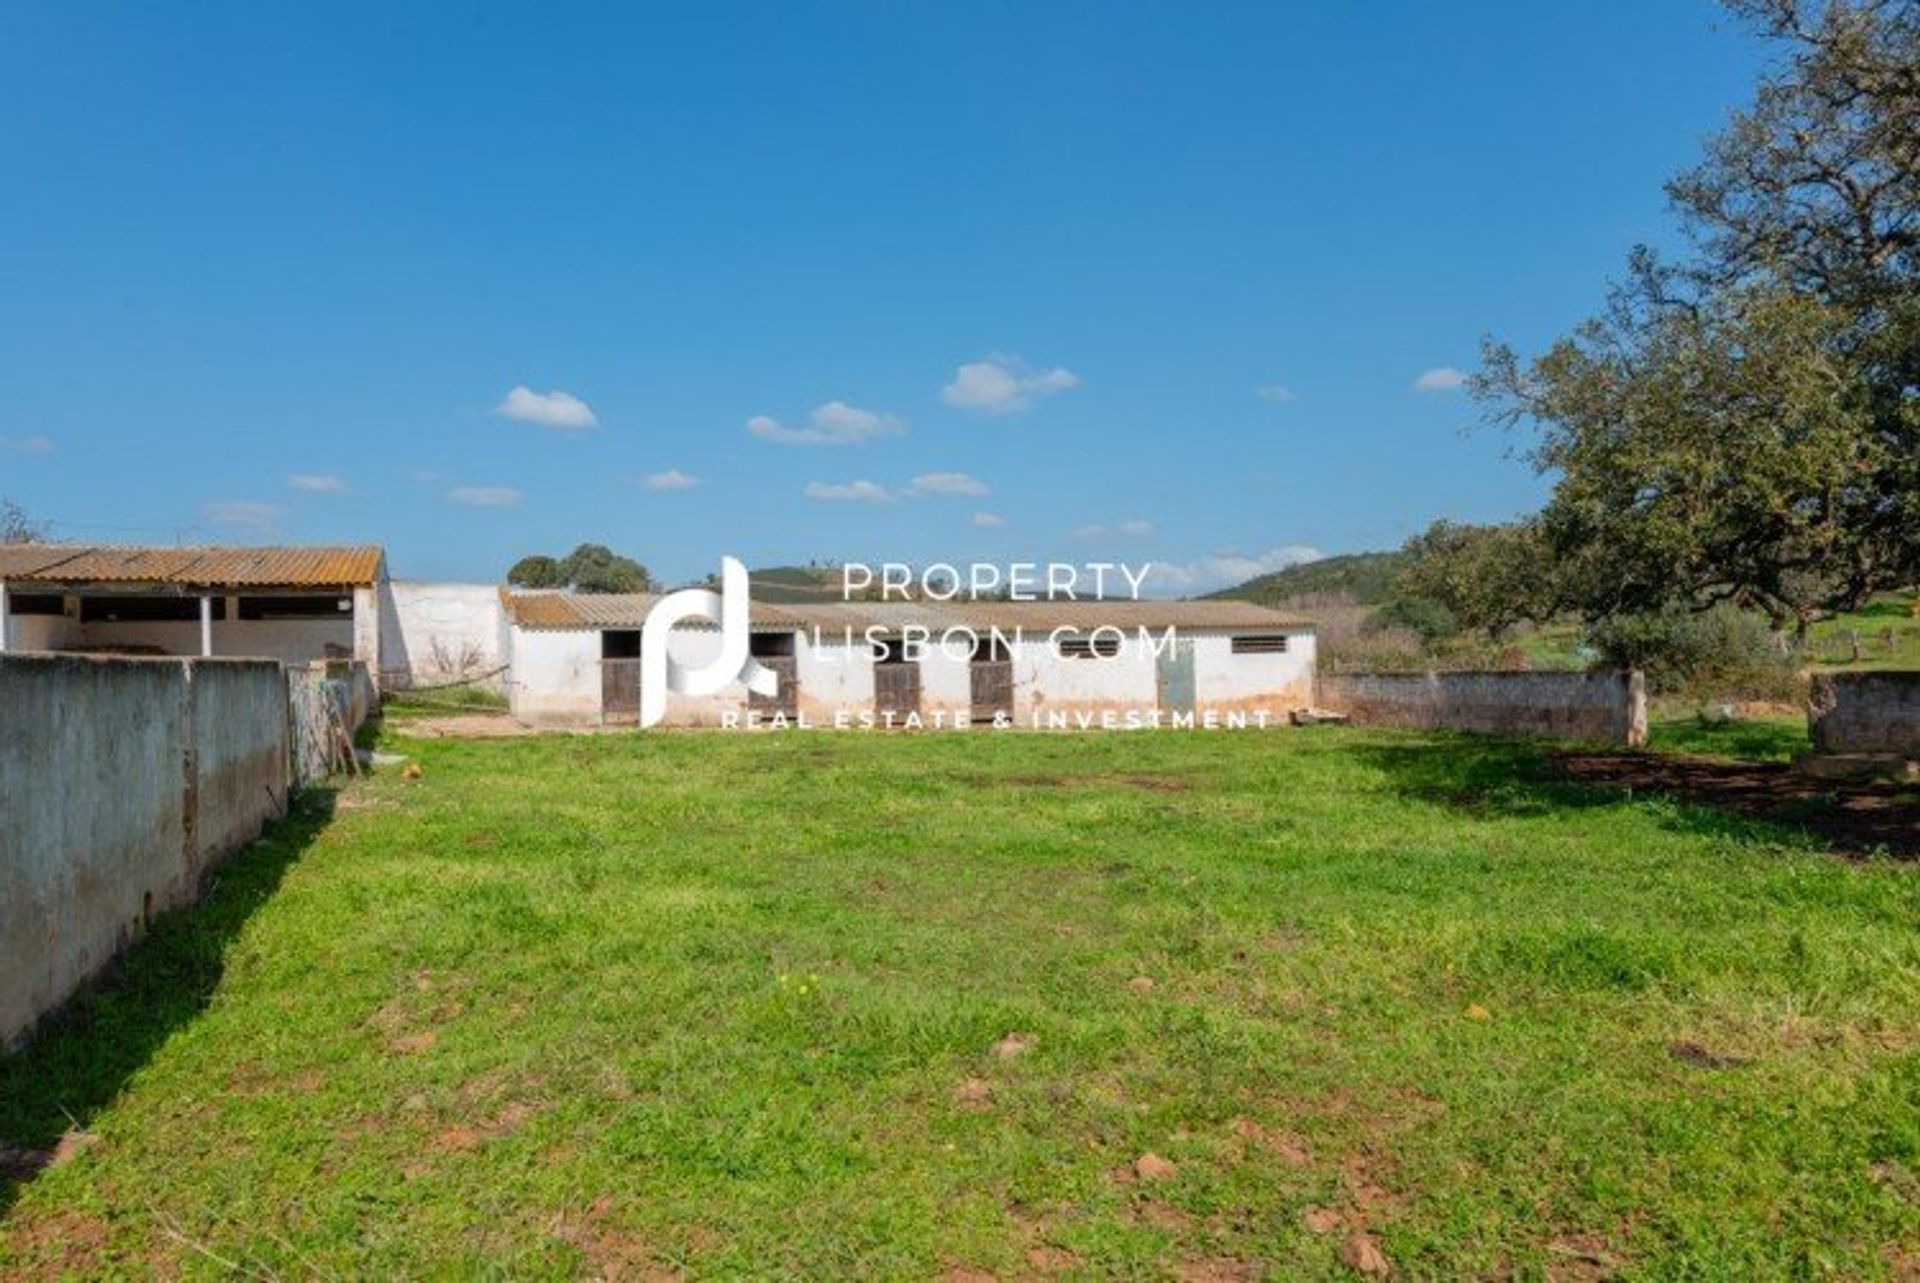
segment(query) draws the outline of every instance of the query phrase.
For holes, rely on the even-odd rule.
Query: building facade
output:
[[[751,695],[738,685],[711,697],[668,696],[666,724],[674,726],[866,726],[935,729],[1000,725],[1026,729],[1271,724],[1312,703],[1316,638],[1309,622],[1249,603],[1099,601],[996,603],[853,603],[817,606],[754,604],[750,632],[752,654],[781,678],[779,695]],[[642,672],[641,632],[654,596],[503,591],[510,710],[529,725],[586,727],[637,723]],[[678,664],[697,667],[716,655],[720,637],[711,629],[681,628],[672,632],[669,653]]]

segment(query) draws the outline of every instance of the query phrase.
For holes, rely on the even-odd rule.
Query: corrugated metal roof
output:
[[[751,625],[757,631],[815,630],[836,635],[850,629],[860,633],[870,627],[899,628],[917,624],[932,630],[956,628],[1044,631],[1064,627],[1086,631],[1096,627],[1220,629],[1309,628],[1311,621],[1250,603],[1229,600],[1175,601],[1110,601],[850,602],[821,605],[753,603]],[[659,596],[650,594],[603,595],[502,590],[502,599],[510,618],[521,627],[532,629],[638,629]]]
[[[176,548],[57,544],[0,545],[0,581],[16,584],[124,584],[205,587],[337,587],[370,585],[378,581],[385,553],[378,545],[350,547],[214,547]]]

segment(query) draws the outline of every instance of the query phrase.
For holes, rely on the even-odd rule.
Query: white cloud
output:
[[[860,480],[848,483],[809,482],[802,493],[810,500],[825,502],[867,502],[882,503],[892,501],[893,495],[883,487],[866,480]]]
[[[1281,545],[1251,556],[1229,552],[1183,564],[1162,562],[1153,563],[1143,591],[1152,596],[1172,596],[1201,594],[1232,586],[1261,575],[1321,559],[1325,555],[1319,550],[1307,545]]]
[[[573,395],[557,389],[543,394],[535,392],[523,385],[514,387],[495,408],[495,413],[505,417],[563,431],[585,430],[598,426],[598,419],[586,403]]]
[[[52,453],[55,449],[55,443],[52,438],[44,435],[34,435],[22,438],[0,437],[0,453],[34,456]]]
[[[1263,401],[1279,404],[1291,403],[1297,400],[1297,394],[1287,385],[1275,383],[1261,386],[1255,389],[1256,396]]]
[[[699,479],[675,468],[667,471],[648,475],[642,483],[646,489],[656,491],[675,491],[693,489],[700,485]]]
[[[816,407],[809,415],[810,427],[790,427],[767,415],[755,415],[747,421],[747,431],[761,439],[780,444],[809,445],[840,445],[855,444],[874,437],[899,434],[905,430],[905,422],[897,417],[864,409],[840,400],[834,400]]]
[[[1429,369],[1417,376],[1412,385],[1414,390],[1422,392],[1449,392],[1458,390],[1465,385],[1468,376],[1453,367],[1443,366]]]
[[[1157,529],[1152,521],[1134,519],[1108,525],[1100,524],[1091,524],[1080,527],[1074,532],[1077,538],[1092,542],[1106,542],[1118,539],[1142,539],[1152,536]]]
[[[1080,379],[1062,366],[1040,371],[1013,356],[994,354],[980,361],[959,365],[952,381],[942,389],[942,398],[950,405],[987,414],[1002,415],[1026,410],[1036,402],[1079,386]]]
[[[270,502],[255,500],[222,500],[205,503],[200,511],[203,521],[210,525],[258,533],[268,531],[274,527],[282,514],[280,506]]]
[[[919,475],[913,478],[906,491],[909,496],[941,495],[971,497],[982,497],[990,492],[986,484],[964,472],[934,472]]]
[[[1005,518],[993,512],[980,511],[972,514],[971,523],[976,528],[990,529],[1004,527],[1007,523]]]
[[[521,503],[523,496],[521,490],[506,486],[461,486],[453,488],[447,495],[452,502],[466,506],[489,508],[515,507]]]
[[[286,484],[289,489],[305,493],[322,494],[334,494],[345,493],[349,488],[342,477],[331,474],[290,474],[286,479]]]

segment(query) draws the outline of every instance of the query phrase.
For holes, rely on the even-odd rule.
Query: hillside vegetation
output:
[[[1360,606],[1379,606],[1392,597],[1394,581],[1406,563],[1406,555],[1396,550],[1334,556],[1252,578],[1242,583],[1208,595],[1210,599],[1242,600],[1264,605],[1275,605],[1304,598],[1343,596]]]

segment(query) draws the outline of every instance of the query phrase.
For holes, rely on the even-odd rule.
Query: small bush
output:
[[[1651,692],[1700,698],[1729,695],[1757,699],[1797,699],[1801,681],[1794,655],[1760,616],[1727,605],[1701,611],[1677,607],[1656,612],[1616,616],[1592,626],[1588,640],[1597,655],[1596,666],[1636,668],[1644,672]]]

